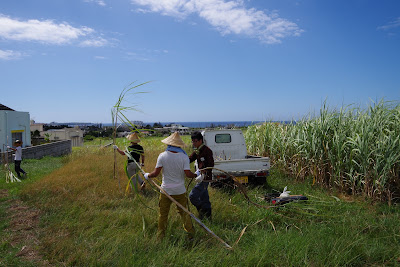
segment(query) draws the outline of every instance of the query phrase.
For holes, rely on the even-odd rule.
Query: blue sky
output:
[[[111,122],[111,109],[123,89],[131,83],[139,84],[152,81],[136,89],[147,93],[126,96],[128,106],[136,105],[142,112],[128,112],[129,119],[148,122],[289,120],[300,118],[320,108],[325,99],[332,108],[352,104],[364,106],[374,100],[400,101],[400,0],[367,1],[363,0],[166,0],[18,0],[1,0],[0,5],[0,103],[19,111],[28,111],[35,122]]]

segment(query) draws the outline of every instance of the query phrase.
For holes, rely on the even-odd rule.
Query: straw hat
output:
[[[175,147],[179,147],[183,148],[185,145],[185,144],[181,138],[178,132],[175,132],[168,137],[160,141],[168,145],[175,146]]]
[[[138,143],[139,141],[140,143],[140,140],[136,132],[133,133],[128,135],[127,138],[129,141]]]

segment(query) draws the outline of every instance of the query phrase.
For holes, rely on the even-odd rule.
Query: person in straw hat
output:
[[[144,166],[145,157],[144,154],[144,150],[142,146],[138,144],[140,140],[136,132],[133,133],[128,135],[127,138],[131,143],[131,144],[128,148],[127,146],[127,151],[134,160],[138,163],[140,163],[140,158],[141,160],[141,166]],[[132,178],[131,183],[136,187],[134,188],[138,189],[137,186],[139,183],[142,187],[144,186],[144,182],[139,176],[137,173],[138,171],[137,166],[133,160],[129,157],[128,156],[125,166],[125,171],[128,177],[128,180]],[[113,147],[122,155],[125,155],[125,152],[121,150],[118,146],[114,145]]]
[[[188,207],[188,200],[186,195],[185,176],[189,178],[196,178],[197,183],[203,179],[202,175],[194,173],[190,170],[190,166],[189,157],[183,149],[185,145],[178,132],[175,132],[160,142],[162,142],[168,145],[165,151],[158,156],[157,162],[154,170],[150,173],[145,173],[145,179],[153,178],[158,176],[162,169],[162,181],[161,188],[184,207]],[[165,195],[161,192],[159,200],[158,237],[158,239],[162,239],[165,235],[167,227],[168,217],[169,212],[172,201]],[[194,235],[194,228],[190,216],[177,206],[177,209],[183,221],[184,229],[187,233],[189,239],[192,239]]]

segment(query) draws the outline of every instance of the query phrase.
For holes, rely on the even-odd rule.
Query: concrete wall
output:
[[[39,145],[31,147],[23,148],[22,151],[22,158],[25,159],[39,159],[46,156],[61,156],[69,154],[72,152],[72,147],[71,140],[62,140],[64,141],[59,141],[46,144]],[[8,155],[9,159],[8,160],[9,162],[13,162],[13,159],[12,154],[14,153],[9,152]],[[2,162],[4,162],[5,153],[1,153]]]

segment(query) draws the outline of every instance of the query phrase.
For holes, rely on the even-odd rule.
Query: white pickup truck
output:
[[[204,143],[206,145],[213,151],[214,160],[215,164],[213,172],[213,179],[219,180],[230,179],[230,175],[235,176],[243,185],[248,183],[258,185],[264,184],[270,168],[270,159],[267,157],[262,157],[247,155],[247,149],[244,137],[242,132],[240,129],[218,130],[211,130],[207,129],[202,132]]]

